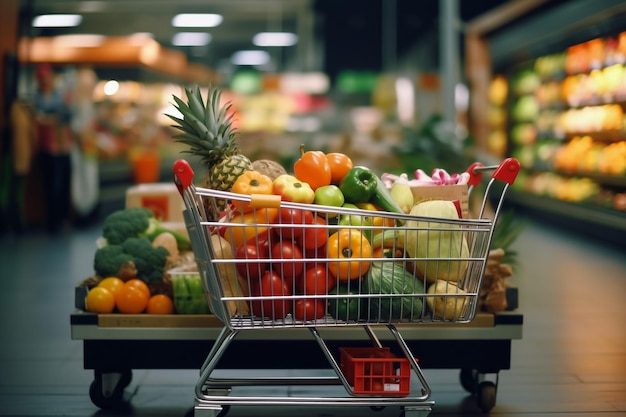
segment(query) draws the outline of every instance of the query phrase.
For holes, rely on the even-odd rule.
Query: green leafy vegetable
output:
[[[365,309],[370,312],[368,317],[381,320],[400,319],[416,319],[422,316],[423,305],[421,297],[404,297],[400,295],[425,294],[424,284],[412,274],[406,270],[402,264],[394,261],[373,262],[365,278],[364,287],[369,294],[381,296],[369,298],[369,301],[365,300]]]
[[[137,270],[137,277],[147,282],[160,282],[163,278],[163,272],[169,253],[164,247],[153,247],[150,240],[146,237],[135,237],[126,239],[122,244],[114,245],[110,244],[97,249],[94,258],[94,269],[96,274],[102,277],[113,276],[117,275],[122,265],[128,262],[133,262]]]
[[[146,237],[151,240],[163,232],[169,232],[176,238],[177,244],[180,251],[190,251],[191,247],[189,239],[185,236],[172,230],[163,227],[162,222],[156,218],[151,210],[141,207],[134,207],[118,210],[108,215],[104,220],[102,232],[102,236],[106,241],[107,244],[120,244],[129,238],[138,237]]]

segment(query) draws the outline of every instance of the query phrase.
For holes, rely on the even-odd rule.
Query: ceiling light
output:
[[[278,47],[283,46],[291,46],[297,43],[298,39],[297,35],[287,32],[262,32],[255,35],[253,39],[254,45],[259,46],[268,47],[274,46]]]
[[[172,20],[172,26],[177,27],[214,27],[220,25],[223,20],[222,16],[218,14],[177,14]]]
[[[47,15],[40,15],[34,18],[32,24],[33,27],[69,27],[78,26],[82,20],[82,16],[77,14],[51,14]]]
[[[105,83],[105,84],[103,88],[105,96],[112,96],[116,94],[119,90],[120,86],[119,82],[115,80],[110,80]]]
[[[176,46],[204,46],[208,45],[211,39],[210,34],[205,32],[182,32],[175,34],[172,40],[172,44]]]
[[[269,55],[267,52],[258,50],[243,50],[237,52],[233,54],[231,58],[231,62],[235,65],[263,65],[269,62]]]

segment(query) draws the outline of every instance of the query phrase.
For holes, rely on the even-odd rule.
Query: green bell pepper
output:
[[[400,213],[404,213],[399,206],[393,199],[380,178],[373,172],[366,167],[358,166],[350,169],[340,182],[339,187],[343,194],[346,202],[354,204],[369,202],[386,211]]]
[[[355,204],[369,201],[369,200],[376,189],[376,181],[372,172],[368,168],[358,166],[350,169],[342,179],[340,182],[339,187],[344,196],[345,202]]]

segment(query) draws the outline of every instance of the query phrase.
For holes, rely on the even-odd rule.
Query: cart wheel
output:
[[[118,382],[118,386],[122,388],[125,388],[131,383],[132,379],[132,370],[128,369],[122,371],[120,381]]]
[[[493,382],[489,381],[482,381],[477,387],[476,393],[477,397],[477,404],[480,409],[484,412],[488,412],[495,406],[496,402],[496,386]]]
[[[115,408],[121,405],[123,398],[124,389],[129,385],[132,379],[132,370],[124,370],[118,373],[120,378],[117,381],[108,379],[104,376],[108,373],[97,370],[94,373],[94,380],[90,385],[89,392],[90,398],[94,405],[102,409],[108,409]],[[116,374],[115,372],[111,372],[111,374]]]
[[[465,368],[460,370],[460,382],[462,387],[468,392],[472,394],[476,394],[477,371],[474,369]]]
[[[93,404],[102,409],[109,409],[118,407],[122,403],[122,399],[123,389],[117,388],[112,391],[107,393],[103,392],[103,387],[101,381],[95,380],[90,384],[89,395],[91,400]]]
[[[231,405],[222,405],[222,410],[218,413],[216,417],[225,417],[230,410]]]

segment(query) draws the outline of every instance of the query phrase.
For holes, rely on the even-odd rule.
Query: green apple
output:
[[[353,214],[345,214],[340,217],[339,223],[340,225],[361,226],[372,226],[373,222],[372,216],[359,215]],[[343,204],[343,208],[358,209],[360,208],[355,205],[350,203]]]
[[[345,200],[344,196],[339,187],[331,184],[332,185],[321,186],[315,190],[314,203],[316,204],[330,206],[340,207],[344,204]]]
[[[339,187],[333,184],[319,187],[315,190],[314,203],[320,205],[339,207],[343,206],[345,199],[343,194]],[[336,213],[329,212],[327,217],[331,218],[336,217]]]

